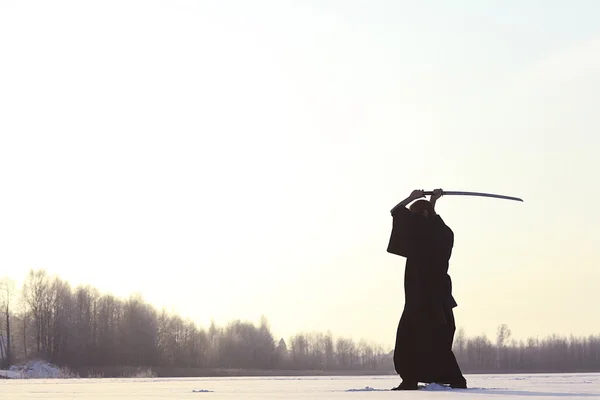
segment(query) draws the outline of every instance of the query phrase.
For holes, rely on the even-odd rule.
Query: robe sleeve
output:
[[[447,262],[451,258],[453,246],[454,246],[454,234],[452,230],[443,220],[440,215],[436,215],[436,221],[442,228],[440,231],[440,235],[437,240],[437,244],[438,248],[436,249]]]
[[[421,219],[422,217],[414,214],[405,207],[398,207],[392,214],[393,220],[392,229],[387,249],[387,252],[404,257],[409,257],[414,253],[419,245],[422,234],[423,226]]]
[[[452,282],[448,273],[449,261],[451,257],[454,243],[454,234],[450,227],[446,225],[441,217],[435,216],[433,228],[433,240],[431,244],[431,257],[430,262],[426,264],[427,268],[426,274],[428,278],[426,281],[427,298],[431,299],[431,304],[435,307],[440,306],[452,309],[457,306],[456,301],[452,295]]]

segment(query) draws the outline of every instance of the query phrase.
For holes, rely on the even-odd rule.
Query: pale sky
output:
[[[392,220],[388,211],[414,189],[433,189],[483,191],[521,197],[524,203],[493,199],[447,196],[438,201],[437,210],[455,232],[455,246],[450,266],[457,301],[456,320],[469,336],[485,333],[493,340],[498,324],[507,323],[515,338],[552,334],[599,334],[600,279],[598,245],[600,118],[600,4],[595,1],[281,1],[149,1],[54,1],[0,0],[0,273],[21,282],[30,268],[42,268],[76,285],[82,283],[122,296],[137,292],[159,308],[164,306],[207,327],[212,317],[220,325],[237,318],[257,322],[264,313],[277,337],[316,330],[392,346],[404,299],[403,278],[405,259],[386,253]]]

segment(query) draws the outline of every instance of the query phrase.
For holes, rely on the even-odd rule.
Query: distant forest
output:
[[[30,270],[20,290],[7,278],[0,280],[0,369],[31,359],[42,359],[77,372],[82,376],[122,376],[127,369],[147,367],[159,376],[203,376],[233,374],[257,375],[266,374],[394,374],[391,348],[346,337],[335,337],[329,332],[303,332],[286,339],[274,337],[265,316],[258,325],[236,319],[221,327],[213,323],[206,329],[177,315],[155,309],[136,294],[124,299],[101,293],[91,286],[71,287],[69,283],[42,270]],[[484,336],[466,337],[463,329],[458,329],[454,344],[454,351],[464,373],[575,372],[600,372],[600,336],[574,337],[548,336],[544,339],[512,340],[510,329],[505,325],[500,325],[496,337],[491,340]]]

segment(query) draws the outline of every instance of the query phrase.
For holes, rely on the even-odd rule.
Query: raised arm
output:
[[[416,220],[420,217],[414,214],[405,207],[414,200],[424,197],[424,192],[421,190],[414,190],[408,197],[399,203],[390,211],[393,218],[392,229],[387,249],[387,252],[401,256],[407,257],[414,252],[418,245],[419,238],[421,235],[420,223]]]
[[[409,203],[422,197],[425,197],[424,192],[423,190],[413,190],[413,191],[407,198],[403,200],[391,209],[390,213],[393,215],[396,210],[400,207],[406,207]]]
[[[443,190],[441,189],[435,189],[433,192],[433,193],[430,198],[430,202],[435,215],[436,214],[438,214],[435,211],[435,206],[436,202],[443,194]]]

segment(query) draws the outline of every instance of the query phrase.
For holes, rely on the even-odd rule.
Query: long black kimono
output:
[[[454,242],[454,232],[447,226],[439,215],[428,217],[413,213],[404,207],[398,207],[393,214],[393,225],[387,252],[407,258],[404,279],[405,301],[404,309],[398,327],[394,352],[394,366],[403,381],[410,383],[423,382],[428,383],[432,382],[453,384],[464,380],[456,359],[452,351],[452,344],[456,328],[452,309],[457,306],[452,294],[452,286],[448,268]]]

